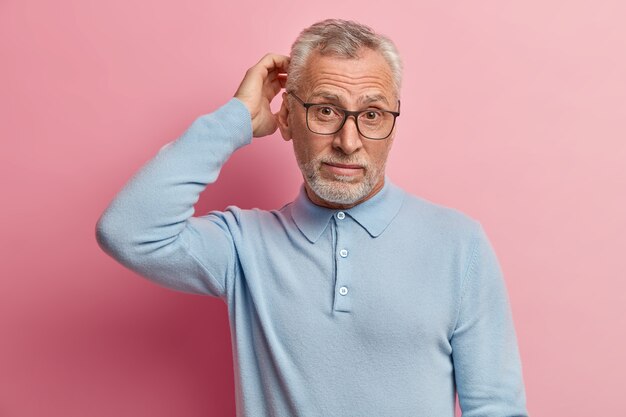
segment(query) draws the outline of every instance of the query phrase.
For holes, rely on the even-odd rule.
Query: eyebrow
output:
[[[336,101],[336,102],[340,101],[340,99],[337,95],[322,91],[314,94],[309,99],[320,98],[331,101]]]
[[[382,102],[388,105],[389,105],[389,103],[386,97],[380,94],[377,94],[372,96],[368,95],[363,98],[362,97],[359,101],[363,103],[380,102]]]
[[[382,102],[389,106],[389,103],[387,99],[384,95],[380,94],[376,94],[374,95],[369,95],[363,96],[359,98],[359,104],[364,104],[362,103],[369,104],[375,102]],[[335,102],[340,102],[341,100],[339,96],[329,92],[321,91],[314,94],[309,99],[320,98]]]

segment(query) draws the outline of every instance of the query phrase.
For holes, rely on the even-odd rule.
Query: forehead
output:
[[[302,89],[308,100],[315,97],[323,97],[334,98],[338,101],[352,102],[373,101],[381,101],[390,104],[396,101],[396,96],[391,68],[387,62],[380,53],[369,49],[362,49],[357,58],[346,58],[329,55],[321,55],[317,52],[312,54],[307,63]]]

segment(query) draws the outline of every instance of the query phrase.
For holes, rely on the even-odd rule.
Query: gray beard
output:
[[[335,175],[333,180],[322,178],[319,169],[322,162],[355,163],[351,161],[339,160],[334,159],[330,160],[326,159],[316,159],[304,164],[298,163],[306,182],[315,194],[323,200],[328,202],[347,205],[352,204],[364,198],[373,190],[379,179],[379,174],[384,169],[384,165],[379,169],[368,164],[359,164],[364,166],[366,174],[362,180],[356,180],[350,176],[343,176]]]

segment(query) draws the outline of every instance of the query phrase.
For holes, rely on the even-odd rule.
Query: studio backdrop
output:
[[[394,39],[404,60],[403,106],[386,173],[400,187],[431,202],[459,209],[482,223],[498,255],[508,289],[519,344],[530,415],[580,417],[618,415],[622,409],[625,340],[626,156],[626,3],[619,0],[445,1],[273,1],[5,0],[0,3],[0,175],[2,197],[0,207],[0,417],[235,416],[234,373],[226,306],[218,299],[172,291],[159,287],[115,262],[96,245],[95,222],[125,182],[165,144],[177,138],[198,116],[214,111],[232,97],[246,70],[268,52],[286,54],[301,28],[328,17],[357,20]],[[197,216],[232,205],[276,209],[295,198],[302,180],[291,146],[276,133],[241,149],[227,162],[209,196],[203,194],[194,209]]]

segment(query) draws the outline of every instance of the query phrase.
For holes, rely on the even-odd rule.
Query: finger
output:
[[[282,88],[284,88],[286,84],[287,80],[287,73],[280,73],[278,74],[277,75],[277,80],[280,84]]]
[[[276,54],[268,53],[259,61],[258,65],[265,69],[268,73],[275,70],[279,70],[279,72],[286,72],[290,61],[290,58],[287,56]]]
[[[286,78],[286,74],[282,73],[274,73],[264,82],[263,91],[263,95],[269,100],[273,99],[285,86]]]
[[[280,73],[285,73],[287,67],[289,62],[289,57],[275,54],[267,54],[256,64],[248,70],[245,77],[246,85],[253,86],[256,84],[256,88],[266,89],[267,87],[259,85],[259,83],[264,84],[271,83],[276,80]],[[274,93],[277,93],[280,89],[280,83],[278,83],[278,90]],[[265,90],[263,94],[268,94]]]
[[[284,83],[280,81],[281,80],[277,78],[269,83],[269,87],[274,96],[275,95],[278,94],[283,87],[284,89]]]
[[[273,71],[270,75],[267,80],[272,86],[276,91],[276,92],[285,87],[286,85],[288,75],[286,73],[282,72]]]

